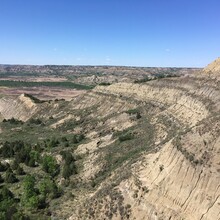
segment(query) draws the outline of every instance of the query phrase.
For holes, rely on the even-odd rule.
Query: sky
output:
[[[220,0],[0,0],[0,64],[26,64],[43,65],[47,64],[66,65],[107,65],[130,66],[159,67],[203,67],[220,56]]]

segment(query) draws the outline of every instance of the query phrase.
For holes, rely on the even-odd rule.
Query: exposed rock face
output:
[[[83,157],[82,173],[80,177],[80,183],[88,184],[89,181],[99,179],[100,175],[109,170],[105,163],[106,155],[112,156],[111,152],[118,154],[121,146],[114,134],[136,125],[134,133],[138,138],[125,147],[134,149],[130,155],[126,155],[125,160],[118,167],[114,167],[123,157],[118,157],[114,164],[108,164],[112,169],[101,183],[90,191],[83,188],[76,199],[64,202],[60,207],[66,210],[69,216],[69,220],[94,219],[98,220],[109,219],[118,220],[122,219],[139,220],[215,220],[220,219],[220,88],[217,80],[201,73],[202,77],[192,76],[155,80],[144,83],[119,83],[108,86],[98,86],[92,91],[75,98],[61,107],[55,101],[47,110],[40,108],[28,98],[22,96],[17,99],[0,99],[0,111],[5,118],[15,117],[26,120],[34,114],[46,118],[51,114],[55,120],[51,127],[56,128],[71,120],[79,121],[83,119],[82,125],[76,127],[74,131],[83,130],[88,138],[88,142],[79,145],[74,152]],[[220,66],[219,59],[206,68],[202,73],[218,73]],[[138,108],[141,112],[141,120],[128,114],[128,110],[133,110]],[[135,151],[143,143],[143,148],[137,158],[133,158]],[[153,133],[148,139],[140,140],[142,136],[147,136],[153,129]],[[107,152],[110,148],[116,151]],[[80,116],[75,113],[80,111]],[[111,147],[116,142],[115,147]]]
[[[91,219],[127,219],[146,220],[159,219],[168,220],[173,219],[180,220],[184,219],[191,220],[205,220],[220,219],[220,165],[219,161],[220,157],[220,125],[219,120],[220,92],[215,80],[189,77],[184,78],[154,81],[143,84],[119,83],[106,87],[96,87],[95,92],[102,94],[115,95],[118,97],[125,97],[130,100],[137,100],[145,103],[150,102],[163,107],[164,111],[156,115],[151,122],[157,126],[157,119],[161,114],[170,115],[173,119],[172,123],[178,125],[182,128],[182,132],[176,131],[168,138],[166,142],[161,141],[157,142],[159,148],[155,152],[143,154],[139,161],[132,165],[132,176],[122,181],[113,189],[121,196],[111,197],[109,192],[101,202],[97,198],[100,193],[101,189],[100,187],[95,194],[91,195],[90,201],[94,201],[87,208],[91,207],[92,212]],[[83,216],[79,214],[73,215],[70,219],[79,219]],[[212,68],[215,72],[219,70],[220,65]],[[122,204],[118,209],[116,205],[110,205],[118,203]],[[162,125],[158,130],[164,129]],[[107,182],[111,182],[111,176]]]
[[[116,94],[129,97],[132,97],[139,100],[157,102],[167,107],[167,111],[173,114],[177,119],[181,121],[185,124],[194,125],[199,121],[207,117],[208,115],[208,111],[203,103],[199,100],[192,96],[192,91],[188,91],[191,93],[187,93],[179,88],[171,87],[167,87],[162,85],[152,84],[145,85],[135,84],[123,83],[119,83],[113,85],[106,88],[101,87],[97,87],[95,91],[106,93]]]
[[[24,121],[28,120],[37,110],[37,107],[35,103],[28,97],[27,97],[23,94],[18,97],[19,98],[15,98],[5,97],[0,99],[0,112],[2,116],[2,118],[9,119],[13,117]]]
[[[140,165],[138,165],[134,171],[134,174],[141,184],[139,187],[135,185],[135,179],[132,178],[121,183],[119,189],[125,199],[125,203],[131,204],[133,210],[130,219],[208,219],[219,219],[219,208],[220,196],[219,181],[220,181],[219,172],[213,166],[209,167],[201,165],[194,166],[191,162],[186,159],[184,155],[170,142],[165,145],[161,151],[155,154],[147,155]],[[136,198],[132,198],[136,189],[138,192]],[[143,190],[145,186],[149,191],[147,193]],[[215,147],[214,151],[218,151],[219,147]],[[213,157],[209,158],[212,162]]]
[[[209,73],[220,74],[220,58],[217,58],[214,62],[210,63],[205,69],[204,67],[204,71],[205,73]]]

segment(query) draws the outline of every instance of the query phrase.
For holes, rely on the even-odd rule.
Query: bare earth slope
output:
[[[220,58],[217,59],[213,62],[208,65],[204,70],[204,72],[209,73],[216,74],[220,74]]]
[[[9,119],[13,117],[21,120],[25,121],[31,117],[36,111],[37,109],[36,105],[29,97],[25,97],[24,93],[17,98],[4,97],[0,99],[0,111],[1,117],[6,118],[4,119]]]
[[[155,102],[164,107],[164,111],[151,120],[152,124],[160,114],[170,115],[170,117],[174,117],[172,123],[176,123],[183,127],[179,133],[177,129],[165,143],[160,143],[158,152],[143,154],[135,164],[133,164],[132,174],[129,178],[124,180],[115,188],[122,197],[121,203],[124,204],[124,210],[114,212],[114,204],[111,208],[112,196],[106,195],[104,205],[100,205],[100,200],[93,201],[90,205],[98,203],[94,208],[94,213],[92,213],[92,218],[97,219],[161,219],[190,219],[194,220],[203,219],[220,219],[220,165],[219,161],[220,147],[219,101],[220,93],[215,81],[209,80],[203,80],[191,77],[182,79],[154,81],[142,85],[122,83],[117,84],[107,87],[98,87],[95,91],[97,92],[116,95],[120,97],[127,97],[146,102]],[[108,213],[113,209],[113,215]],[[71,219],[76,219],[75,214]],[[122,218],[122,212],[126,214]],[[130,210],[126,212],[126,207]]]
[[[19,119],[26,120],[31,117],[39,117],[46,120],[49,116],[53,116],[53,121],[50,125],[51,129],[66,129],[69,134],[83,131],[87,138],[87,142],[79,145],[73,152],[80,157],[82,162],[79,174],[70,178],[74,187],[68,190],[75,195],[74,199],[66,197],[51,211],[54,217],[71,220],[92,219],[101,220],[105,219],[158,220],[220,220],[220,89],[218,81],[214,78],[204,74],[205,69],[201,75],[194,75],[153,80],[143,83],[118,83],[107,86],[98,86],[92,91],[79,96],[68,102],[55,102],[38,104],[30,102],[28,98],[22,96],[15,100],[1,98],[0,103],[0,111],[3,117],[11,118],[14,114]],[[209,69],[214,75],[220,66],[218,62],[214,62]],[[70,126],[75,123],[74,127]]]

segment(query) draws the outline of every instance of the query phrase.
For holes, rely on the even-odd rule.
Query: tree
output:
[[[30,152],[30,157],[34,159],[35,161],[39,162],[40,160],[40,153],[36,150],[37,151],[33,150]]]
[[[78,142],[81,142],[84,138],[85,140],[85,138],[84,134],[80,134],[78,137]]]
[[[61,153],[61,154],[63,158],[65,161],[64,168],[63,166],[62,176],[66,179],[68,179],[72,174],[76,174],[77,172],[75,164],[75,160],[72,154],[68,151],[64,151],[62,152]]]
[[[81,142],[81,141],[85,139],[85,138],[84,134],[75,134],[72,138],[72,143],[76,144]]]
[[[67,138],[64,136],[62,138],[61,136],[61,141],[64,142],[68,142]]]
[[[53,156],[49,155],[45,155],[43,158],[42,167],[43,165],[43,170],[48,173],[52,176],[54,177],[55,176],[59,174],[59,166],[56,162],[55,158]]]
[[[31,167],[35,167],[36,165],[36,163],[34,162],[36,162],[34,158],[32,156],[28,162],[28,166]]]
[[[28,159],[30,158],[30,154],[31,148],[32,147],[28,146],[20,148],[19,152],[18,150],[15,156],[15,161],[16,159],[18,163],[21,163],[28,162],[27,157]]]
[[[29,198],[28,199],[26,205],[27,206],[31,208],[38,208],[39,204],[39,199],[37,195],[34,195]]]
[[[49,178],[48,178],[44,179],[44,180],[40,182],[39,186],[39,190],[42,196],[46,198],[46,197],[48,198],[49,197],[53,199],[54,198],[56,198],[60,196],[61,195],[61,191],[57,186],[55,182]]]
[[[3,183],[4,181],[4,180],[0,174],[0,183]]]
[[[140,119],[142,117],[139,111],[136,115],[136,119]]]
[[[16,170],[16,174],[19,175],[25,175],[25,173],[22,167],[20,166],[18,166]]]
[[[69,147],[69,143],[67,142],[65,142],[64,145],[65,148]]]
[[[69,164],[72,162],[76,161],[75,160],[71,153],[68,151],[65,151],[61,152],[61,154],[66,163]]]
[[[35,192],[35,181],[36,181],[35,177],[29,174],[27,175],[26,175],[23,181],[23,187],[24,193],[28,196],[32,196]]]
[[[39,199],[37,195],[37,191],[35,187],[35,183],[36,181],[35,177],[31,175],[27,175],[24,179],[23,184],[23,191],[22,200],[23,204],[27,207],[33,208],[37,208],[39,204]]]
[[[0,191],[0,196],[1,200],[9,199],[13,199],[14,197],[13,193],[5,186],[4,185]]]
[[[10,183],[14,183],[18,181],[18,180],[14,174],[11,170],[12,169],[8,169],[6,172],[5,178],[5,182]]]
[[[0,219],[4,220],[11,219],[15,212],[17,211],[15,207],[15,202],[13,193],[5,186],[3,186],[3,187],[0,191]]]
[[[72,143],[77,144],[78,142],[78,140],[75,134],[72,139]]]
[[[11,166],[12,169],[15,170],[18,168],[19,164],[17,161],[18,160],[14,160]]]
[[[13,220],[30,220],[30,217],[29,217],[23,213],[19,210],[20,211],[18,211],[10,218]]]
[[[0,149],[0,154],[5,158],[9,158],[13,156],[14,156],[13,144],[7,141],[5,142],[4,142],[2,147]]]
[[[62,174],[63,178],[67,179],[72,175],[72,171],[70,167],[70,165],[69,167],[66,163],[63,168],[63,170]]]
[[[3,165],[0,161],[0,172],[6,171],[7,169],[7,167],[4,163]]]

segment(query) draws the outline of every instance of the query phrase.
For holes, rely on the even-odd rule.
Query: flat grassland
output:
[[[74,83],[70,81],[67,81],[67,79],[63,77],[3,77],[5,78],[0,78],[0,94],[5,95],[13,96],[17,96],[24,93],[30,94],[36,96],[37,98],[45,100],[46,99],[63,99],[70,100],[77,95],[85,93],[87,89],[88,90],[93,88],[93,86],[83,85]]]

